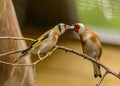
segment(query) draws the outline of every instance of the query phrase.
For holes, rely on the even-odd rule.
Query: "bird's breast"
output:
[[[89,55],[90,56],[95,56],[96,55],[97,56],[100,52],[100,51],[96,43],[95,43],[90,40],[89,39],[83,47],[83,51],[84,53]]]
[[[44,53],[50,50],[56,45],[57,41],[57,39],[52,40],[54,39],[52,38],[50,38],[48,39],[41,42],[39,42],[41,43],[37,45],[39,46],[34,47],[32,50],[32,54]]]

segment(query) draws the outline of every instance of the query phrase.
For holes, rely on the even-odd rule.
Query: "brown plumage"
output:
[[[89,28],[80,23],[75,23],[77,24],[73,24],[74,28],[74,30],[79,36],[81,41],[83,53],[86,54],[91,57],[95,58],[97,61],[100,60],[101,55],[102,51],[102,46],[99,38],[96,32],[93,31]],[[101,66],[95,63],[93,63],[94,72],[94,76],[96,79],[97,76],[101,77],[100,67]]]

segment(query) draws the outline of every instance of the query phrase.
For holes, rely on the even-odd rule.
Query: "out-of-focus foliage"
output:
[[[77,13],[78,18],[80,21],[81,22],[91,25],[96,26],[108,28],[113,29],[120,30],[120,0],[75,0],[76,11]]]

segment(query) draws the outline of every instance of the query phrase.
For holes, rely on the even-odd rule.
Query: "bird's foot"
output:
[[[42,62],[43,58],[41,57],[39,57],[40,62]]]
[[[99,63],[101,63],[101,61],[99,60],[96,61]]]
[[[52,52],[47,52],[47,55],[50,56],[51,56]]]
[[[83,58],[84,58],[85,60],[88,55],[86,54],[85,53]]]

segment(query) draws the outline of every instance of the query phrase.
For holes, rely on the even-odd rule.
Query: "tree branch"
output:
[[[105,65],[101,62],[96,61],[95,59],[91,57],[86,55],[87,54],[81,54],[80,52],[67,48],[63,46],[58,46],[58,49],[61,49],[66,51],[71,52],[86,59],[93,62],[98,64],[102,67],[109,73],[113,75],[119,79],[120,79],[120,77],[119,73],[114,72],[114,71]]]
[[[100,85],[104,79],[105,77],[108,73],[107,70],[102,77],[96,85],[96,86],[100,86]]]
[[[16,50],[18,51],[13,51],[1,54],[0,53],[0,57],[1,57],[13,54],[18,53],[24,51],[22,50]]]
[[[62,46],[60,46],[56,45],[52,51],[51,51],[49,55],[49,53],[43,57],[41,58],[45,59],[46,58],[54,52],[55,50],[60,49],[65,51],[70,52],[77,55],[82,57],[88,60],[98,64],[103,68],[106,70],[106,71],[102,77],[96,85],[96,86],[100,86],[100,85],[104,79],[105,77],[108,73],[111,74],[119,79],[120,79],[120,74],[118,73],[117,73],[105,65],[101,62],[96,61],[95,59],[91,57],[86,55],[87,54],[83,54],[75,50]],[[40,59],[31,64],[17,64],[6,62],[0,61],[0,63],[1,63],[13,66],[22,66],[20,67],[29,66],[33,66],[34,70],[34,74],[36,70],[35,65],[40,62],[42,61]],[[21,50],[17,50],[19,51],[14,51],[10,52],[0,55],[1,56],[9,55],[12,54],[17,53],[23,51]]]
[[[21,37],[0,37],[0,39],[9,39],[18,40],[22,40],[33,41],[33,42],[37,40],[29,38]]]

